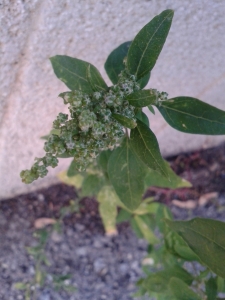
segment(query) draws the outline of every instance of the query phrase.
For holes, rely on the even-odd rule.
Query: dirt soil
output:
[[[50,262],[50,266],[46,268],[47,277],[45,286],[39,289],[35,299],[44,300],[68,299],[73,300],[99,300],[103,299],[114,300],[132,300],[131,296],[135,289],[135,282],[142,275],[141,262],[147,252],[147,245],[145,241],[137,239],[127,223],[118,226],[119,235],[115,237],[106,237],[98,212],[98,203],[93,199],[85,198],[80,201],[80,211],[69,215],[64,218],[63,232],[61,235],[53,233],[47,245],[46,254]],[[25,247],[34,246],[37,242],[33,236],[35,219],[46,217],[54,219],[59,217],[60,208],[69,205],[70,199],[77,199],[77,194],[74,188],[62,184],[58,184],[45,189],[43,189],[0,202],[0,299],[5,300],[25,299],[24,292],[15,289],[14,284],[18,282],[28,282],[34,275],[34,260],[27,252]],[[183,209],[176,205],[171,205],[172,201],[177,200],[188,203],[192,200],[197,203],[202,196],[206,199],[203,205],[188,207],[193,210],[193,215],[198,215],[218,218],[225,221],[224,209],[220,207],[225,204],[225,143],[217,147],[206,150],[192,152],[168,158],[172,168],[178,174],[192,183],[192,187],[172,191],[153,187],[149,188],[146,192],[146,196],[154,196],[156,200],[170,205],[176,217],[185,218],[187,209]],[[77,287],[77,292],[69,293],[62,290],[57,291],[53,289],[51,274],[67,274],[71,274],[71,279],[66,283]],[[206,197],[212,193],[218,193],[211,197]]]

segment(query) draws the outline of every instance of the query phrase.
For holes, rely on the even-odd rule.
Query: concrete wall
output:
[[[56,181],[55,175],[60,169],[64,169],[69,162],[61,160],[60,167],[50,172],[49,176],[29,186],[22,184],[19,177],[20,170],[31,167],[34,158],[43,155],[43,141],[38,138],[49,132],[53,120],[57,113],[65,109],[61,99],[56,96],[67,89],[54,75],[48,58],[57,54],[64,54],[76,57],[93,63],[107,79],[103,66],[105,60],[110,51],[124,41],[131,40],[137,32],[153,17],[165,9],[170,8],[175,10],[175,16],[170,33],[164,48],[153,71],[149,86],[168,92],[170,96],[187,95],[199,98],[220,108],[225,110],[225,61],[224,57],[225,45],[224,33],[225,29],[225,0],[138,0],[118,0],[100,1],[94,0],[2,0],[0,4],[0,61],[0,87],[1,91],[0,112],[0,198],[4,198],[49,184]],[[225,137],[197,136],[179,133],[165,124],[160,115],[151,116],[151,124],[158,137],[163,155],[169,155],[184,151],[208,147],[225,140]]]

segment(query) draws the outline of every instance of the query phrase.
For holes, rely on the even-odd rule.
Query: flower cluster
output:
[[[151,93],[156,95],[156,104],[159,104],[160,106],[160,102],[164,101],[168,99],[168,93],[164,92],[160,92],[155,89],[150,89],[150,91]]]
[[[21,172],[22,181],[26,183],[31,183],[39,177],[45,177],[48,171],[47,166],[56,167],[58,163],[57,157],[73,157],[76,162],[77,171],[84,171],[93,159],[97,157],[101,151],[109,149],[112,150],[119,146],[121,137],[124,135],[123,126],[116,120],[112,117],[113,113],[121,114],[131,119],[135,117],[134,107],[129,104],[125,99],[126,96],[140,89],[139,85],[136,80],[135,76],[129,75],[125,69],[121,73],[117,84],[111,87],[106,91],[97,91],[90,95],[88,95],[80,91],[73,91],[61,93],[59,96],[64,99],[64,103],[69,107],[70,117],[66,114],[60,113],[57,118],[53,123],[53,128],[59,130],[59,135],[55,134],[51,134],[43,147],[47,154],[42,158],[38,158],[30,170],[26,170]]]

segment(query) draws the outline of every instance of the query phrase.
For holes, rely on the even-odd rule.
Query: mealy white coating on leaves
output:
[[[120,114],[129,118],[135,120],[135,116],[134,107],[129,104],[124,98],[128,95],[140,89],[140,87],[136,80],[135,76],[128,74],[125,69],[119,76],[119,80],[117,84],[111,87],[105,92],[95,92],[90,95],[85,94],[80,91],[73,91],[61,93],[59,96],[63,98],[65,104],[69,104],[70,120],[67,114],[60,113],[53,123],[53,128],[60,130],[60,135],[51,134],[43,147],[47,154],[42,158],[37,159],[31,170],[22,171],[20,175],[23,182],[28,183],[32,182],[40,177],[44,177],[48,173],[47,166],[56,167],[58,163],[57,157],[61,155],[68,155],[68,157],[73,157],[76,162],[77,171],[84,171],[87,167],[99,154],[102,150],[112,150],[119,146],[121,137],[124,135],[123,126],[112,117],[112,113]]]

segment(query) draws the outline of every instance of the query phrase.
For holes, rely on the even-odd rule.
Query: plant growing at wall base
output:
[[[46,154],[43,158],[38,158],[30,170],[21,171],[22,182],[29,183],[47,174],[47,167],[57,167],[59,157],[65,158],[74,157],[68,172],[80,178],[84,192],[90,184],[96,189],[99,201],[106,209],[101,211],[103,216],[108,210],[115,211],[119,201],[121,206],[131,213],[136,212],[143,205],[142,198],[146,185],[156,185],[160,181],[163,186],[171,188],[177,184],[177,178],[161,155],[157,139],[150,127],[148,118],[142,111],[142,107],[147,107],[154,114],[153,106],[157,108],[165,120],[174,128],[185,133],[215,135],[225,135],[225,112],[219,109],[194,98],[183,96],[168,99],[168,94],[154,89],[143,89],[149,80],[151,72],[165,43],[173,18],[173,10],[165,10],[153,19],[141,29],[132,42],[123,43],[110,54],[105,63],[105,69],[113,84],[109,88],[97,69],[90,63],[71,57],[58,55],[51,58],[51,62],[56,75],[70,90],[59,95],[68,107],[71,115],[60,113],[53,123],[53,130],[47,138],[44,147]],[[225,268],[221,269],[221,261],[225,261],[224,232],[220,232],[225,223],[210,223],[218,221],[195,219],[189,222],[183,222],[163,221],[167,225],[167,229],[178,236],[210,270],[222,278],[225,278]],[[182,291],[187,291],[186,286],[187,282],[172,276],[170,287],[174,298],[183,300]],[[197,299],[190,290],[189,299]],[[146,233],[146,226],[142,227],[142,234]],[[137,216],[135,220],[139,220],[139,230],[142,223]],[[181,286],[180,292],[176,289],[177,285]],[[117,204],[112,200],[116,197]],[[199,239],[203,243],[196,243]],[[205,252],[205,244],[208,250]]]

